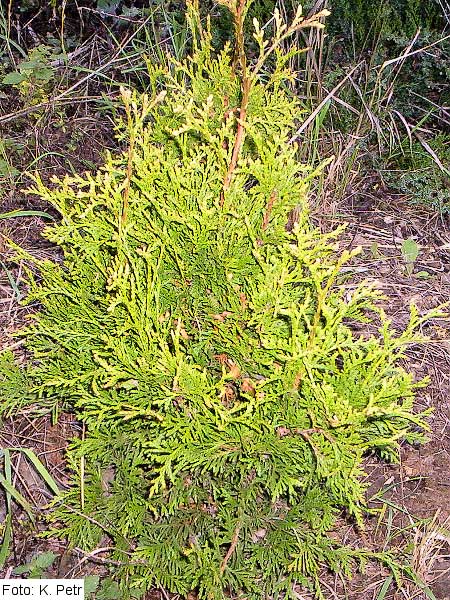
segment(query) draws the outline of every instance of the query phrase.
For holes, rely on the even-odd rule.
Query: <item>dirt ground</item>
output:
[[[423,591],[408,581],[397,591],[394,585],[382,588],[389,574],[378,565],[370,565],[366,573],[344,583],[325,574],[324,587],[330,598],[355,600],[412,599],[450,600],[450,322],[441,320],[426,324],[423,332],[431,337],[430,343],[409,348],[407,367],[419,378],[430,376],[430,385],[418,394],[417,410],[434,409],[430,419],[430,443],[419,447],[403,445],[400,465],[386,465],[368,456],[366,470],[370,487],[368,491],[369,506],[382,512],[367,519],[367,531],[356,533],[352,527],[343,523],[344,539],[354,540],[356,535],[366,547],[377,550],[410,544],[413,565],[430,589]],[[370,279],[385,293],[384,310],[396,329],[401,329],[407,323],[410,301],[424,311],[450,299],[450,219],[422,207],[412,206],[406,197],[393,195],[381,186],[369,184],[347,198],[344,204],[324,215],[316,211],[313,217],[322,227],[329,229],[345,222],[348,229],[342,239],[342,247],[362,246],[362,252],[349,269],[349,290],[362,279]],[[67,485],[67,474],[63,453],[68,439],[78,433],[80,426],[65,414],[55,426],[45,417],[38,421],[28,419],[26,415],[3,423],[0,430],[0,443],[3,448],[22,446],[32,448],[59,485]],[[24,514],[18,512],[10,560],[0,577],[9,577],[14,567],[28,562],[37,552],[52,551],[58,556],[48,575],[56,577],[71,577],[81,574],[106,572],[101,554],[92,562],[87,563],[81,551],[68,552],[64,541],[39,539]],[[23,292],[21,265],[8,270],[0,267],[0,348],[13,347],[20,353],[20,342],[9,336],[25,322],[30,307],[20,307],[11,276]],[[56,250],[39,236],[45,221],[36,217],[0,220],[0,258],[3,262],[8,254],[6,239],[11,239],[41,258],[57,256]],[[49,495],[36,473],[23,458],[17,456],[14,468],[17,485],[38,510],[44,511]],[[111,144],[110,132],[93,126],[93,120],[89,119],[77,153],[84,145],[92,162],[99,162],[103,148]],[[18,189],[0,199],[0,212],[17,209],[47,209],[31,197],[25,197]],[[420,253],[410,274],[402,258],[401,243],[410,237],[420,245]],[[0,500],[0,522],[4,518],[5,508]],[[63,165],[53,164],[54,171],[61,172]],[[299,591],[299,598],[310,598],[309,594]]]
[[[403,444],[400,465],[387,465],[369,459],[366,471],[371,485],[368,491],[369,505],[380,508],[381,497],[385,500],[383,525],[375,518],[368,520],[366,536],[369,547],[384,547],[389,538],[394,545],[408,539],[413,546],[413,564],[437,600],[450,600],[450,323],[442,319],[425,324],[423,333],[431,338],[428,343],[409,348],[405,367],[419,379],[426,376],[430,378],[429,387],[419,391],[416,405],[418,411],[431,408],[429,443],[416,447]],[[410,302],[414,303],[421,313],[450,300],[450,220],[419,206],[412,206],[407,197],[392,195],[380,185],[376,192],[365,190],[349,199],[346,209],[341,208],[339,218],[331,219],[335,225],[348,222],[346,237],[349,249],[359,246],[363,249],[355,264],[349,288],[363,278],[373,282],[387,296],[382,306],[395,329],[402,329],[408,321]],[[380,571],[371,577],[357,577],[349,590],[349,598],[377,598],[380,591]],[[420,245],[420,253],[410,275],[400,253],[402,241],[409,238],[413,239]],[[430,594],[404,585],[405,589],[392,593],[394,598],[433,598]],[[421,526],[417,526],[421,519],[425,522]]]

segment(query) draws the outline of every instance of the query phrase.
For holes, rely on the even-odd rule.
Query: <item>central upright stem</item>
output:
[[[242,85],[242,95],[235,141],[232,155],[228,170],[224,180],[223,189],[225,193],[229,189],[234,171],[236,167],[244,139],[245,129],[245,123],[251,85],[251,80],[248,74],[244,40],[244,28],[245,8],[246,0],[240,0],[234,13],[236,33],[236,46],[238,62],[241,69]],[[224,193],[222,192],[221,205],[224,203]]]

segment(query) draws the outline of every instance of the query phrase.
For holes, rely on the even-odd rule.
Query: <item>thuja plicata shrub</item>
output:
[[[339,231],[323,234],[308,219],[307,190],[314,171],[296,160],[295,123],[301,113],[299,103],[289,90],[294,76],[287,66],[296,49],[283,54],[280,43],[302,27],[321,27],[326,11],[305,19],[300,10],[289,25],[274,13],[274,37],[266,40],[256,20],[254,24],[259,53],[250,59],[245,55],[243,25],[248,5],[244,0],[221,0],[234,17],[236,45],[214,54],[209,24],[202,26],[196,1],[190,1],[187,14],[193,37],[193,55],[164,69],[149,63],[149,94],[123,90],[123,112],[116,129],[125,151],[107,156],[104,166],[95,174],[64,177],[48,187],[37,177],[32,191],[60,211],[60,222],[45,229],[45,237],[61,248],[64,260],[38,260],[16,247],[17,255],[28,262],[28,302],[39,308],[23,332],[28,364],[11,368],[11,353],[2,353],[3,414],[23,409],[37,413],[71,411],[83,425],[83,434],[72,441],[66,455],[72,483],[53,502],[51,534],[63,536],[86,553],[105,545],[123,598],[156,587],[185,596],[191,592],[205,599],[290,597],[301,584],[320,592],[319,575],[325,567],[343,575],[376,553],[342,545],[331,532],[343,514],[362,525],[365,505],[363,459],[370,452],[395,460],[400,440],[421,440],[424,416],[412,414],[415,389],[422,385],[398,364],[407,344],[417,339],[415,328],[439,311],[421,317],[413,307],[409,326],[399,334],[384,319],[377,335],[354,334],[356,324],[384,315],[375,307],[380,294],[366,283],[347,288],[339,272],[355,253],[338,250]],[[268,57],[275,66],[270,73],[265,67]]]

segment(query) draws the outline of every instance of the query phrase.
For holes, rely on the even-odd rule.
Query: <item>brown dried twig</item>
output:
[[[230,546],[222,562],[220,569],[221,575],[224,572],[228,562],[235,550],[237,545],[241,526],[239,522],[235,529],[231,542]]]

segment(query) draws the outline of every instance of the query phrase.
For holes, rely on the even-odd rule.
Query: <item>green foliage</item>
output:
[[[54,49],[49,46],[41,44],[31,50],[26,60],[22,60],[18,65],[16,70],[8,72],[3,78],[1,82],[3,86],[12,86],[16,87],[29,104],[35,104],[45,99],[48,86],[53,80],[55,76],[55,69],[52,62],[57,60],[63,58],[63,55],[55,54]]]
[[[23,377],[3,364],[1,392],[23,407],[23,400],[54,412],[74,410],[86,429],[82,438],[73,441],[67,455],[73,486],[54,504],[55,534],[68,536],[70,543],[90,552],[107,534],[118,566],[114,574],[123,596],[157,586],[184,596],[196,588],[201,599],[222,600],[231,592],[252,599],[292,596],[295,584],[309,585],[320,595],[319,572],[325,566],[348,577],[355,560],[363,565],[371,553],[342,546],[328,534],[343,510],[361,525],[365,506],[362,459],[369,451],[396,460],[399,440],[422,440],[423,416],[412,413],[415,390],[423,384],[397,364],[407,344],[417,340],[414,331],[429,315],[421,318],[413,306],[407,330],[395,333],[375,305],[380,294],[365,283],[348,292],[339,271],[356,253],[338,252],[338,232],[323,234],[308,222],[307,186],[315,173],[297,160],[295,147],[289,142],[300,107],[283,84],[291,78],[279,42],[300,27],[321,25],[316,19],[303,21],[300,12],[289,28],[275,15],[275,39],[266,41],[257,26],[256,39],[260,49],[253,65],[247,64],[242,43],[243,17],[232,0],[222,1],[235,14],[237,51],[212,52],[210,31],[202,29],[194,3],[189,5],[189,20],[194,35],[193,56],[164,68],[150,65],[150,96],[123,91],[124,111],[116,129],[126,151],[108,158],[100,172],[56,180],[50,189],[38,177],[33,191],[60,211],[61,223],[46,228],[45,237],[62,248],[65,261],[36,260],[18,248],[17,253],[35,266],[29,270],[28,302],[42,307],[22,334],[31,360]],[[383,322],[377,335],[354,335],[353,325],[369,321],[377,313]],[[259,77],[260,69],[270,54],[275,57],[275,72]],[[289,213],[293,227],[285,227]]]
[[[418,29],[433,29],[442,30],[445,24],[443,9],[438,1],[424,2],[420,0],[386,0],[382,2],[370,2],[366,0],[333,0],[333,2],[315,3],[311,1],[303,3],[307,14],[315,6],[327,6],[331,12],[328,27],[332,34],[340,36],[344,35],[347,39],[353,41],[359,50],[366,44],[371,45],[379,36],[384,37],[394,35],[401,35],[409,37],[415,34]],[[274,0],[265,0],[254,4],[252,10],[256,11],[263,22],[268,21],[276,5],[282,4],[284,11],[289,14],[295,11],[297,4],[294,0],[285,0],[281,3]]]
[[[450,75],[450,40],[443,38],[440,32],[422,31],[412,50],[425,49],[407,60],[403,63],[398,63],[385,70],[379,83],[385,94],[391,92],[389,104],[392,111],[399,111],[407,122],[411,124],[417,123],[440,130],[445,130],[445,119],[442,119],[441,107],[446,106],[450,100],[450,96],[448,83]],[[405,54],[410,46],[411,38],[395,35],[386,35],[381,43],[377,44],[374,50],[372,58],[374,63],[381,64],[385,61]],[[404,124],[398,119],[398,128],[404,132]],[[403,150],[407,153],[408,149],[404,146]],[[369,87],[374,84],[369,81]],[[414,76],[410,76],[413,70]]]
[[[15,158],[15,154],[21,153],[23,149],[23,145],[10,138],[4,138],[0,137],[0,184],[6,181],[13,186],[15,180],[21,173],[15,168],[13,159]]]
[[[412,238],[408,238],[403,241],[401,248],[401,253],[406,267],[406,271],[409,276],[413,273],[415,261],[416,261],[420,253],[420,247]]]
[[[388,185],[394,190],[403,194],[407,194],[413,203],[432,207],[445,214],[450,211],[449,192],[450,173],[446,167],[450,160],[450,139],[448,135],[442,134],[426,142],[415,142],[410,145],[405,143],[406,147],[401,154],[393,155],[387,163],[388,170],[383,172],[383,177]]]
[[[387,173],[386,180],[392,189],[407,195],[411,202],[417,204],[421,204],[432,207],[444,214],[450,211],[448,191],[448,185],[449,179],[446,175],[441,173],[439,169],[431,165],[425,170],[408,170],[400,173],[396,172]]]
[[[9,350],[0,351],[0,380],[1,398],[2,416],[9,416],[27,402],[27,397],[29,393],[29,382],[25,370],[16,365],[14,361],[14,354]]]
[[[369,2],[365,0],[338,0],[333,3],[333,16],[332,25],[335,31],[345,34],[349,37],[352,36],[358,46],[365,44],[369,39],[374,40],[379,36],[385,37],[386,35],[399,34],[410,36],[414,35],[418,29],[442,29],[444,24],[442,9],[437,1],[424,2],[417,0],[390,0],[383,2]]]
[[[20,575],[27,574],[27,578],[33,579],[45,577],[46,572],[53,564],[57,556],[57,555],[52,552],[37,553],[27,564],[14,568],[14,575]]]

